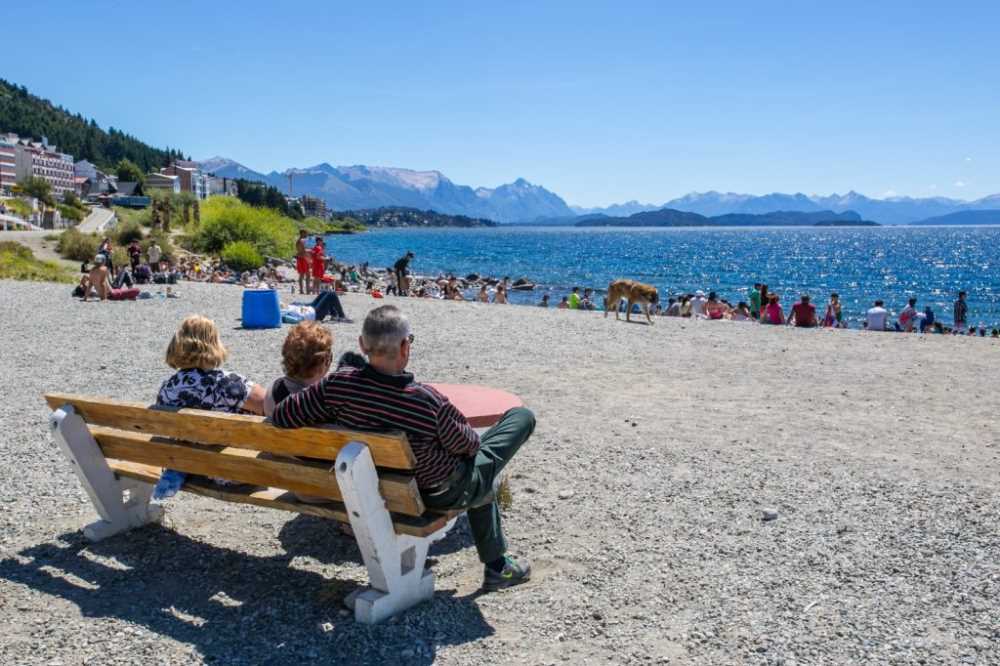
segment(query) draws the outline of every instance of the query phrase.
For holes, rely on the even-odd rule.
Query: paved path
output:
[[[100,207],[94,207],[91,211],[87,218],[78,225],[77,229],[84,233],[88,233],[95,232],[99,233],[104,231],[108,225],[113,223],[116,218],[115,214],[113,210]]]

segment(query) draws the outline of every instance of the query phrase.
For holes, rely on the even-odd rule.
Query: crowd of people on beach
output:
[[[409,250],[392,265],[377,271],[367,263],[344,265],[328,255],[323,237],[316,235],[310,247],[308,233],[302,230],[296,244],[295,277],[290,276],[282,262],[274,259],[255,271],[232,272],[221,260],[188,255],[171,264],[154,241],[147,249],[145,259],[137,241],[128,245],[129,267],[113,266],[111,240],[103,239],[92,267],[82,266],[83,276],[74,294],[85,299],[118,300],[150,296],[135,287],[146,284],[175,284],[181,280],[242,285],[250,289],[265,288],[278,289],[282,284],[297,282],[299,295],[315,296],[307,305],[321,321],[330,316],[334,321],[349,322],[337,293],[352,292],[367,293],[377,298],[397,296],[510,305],[511,291],[532,291],[537,286],[524,277],[513,281],[509,276],[494,278],[471,274],[461,278],[452,274],[420,277],[409,270],[415,254]],[[820,313],[809,294],[803,294],[785,311],[780,296],[763,283],[755,283],[745,298],[734,303],[716,293],[699,290],[669,297],[665,303],[656,303],[653,314],[658,316],[737,321],[808,328],[849,329],[838,292],[831,293]],[[1000,329],[971,325],[966,292],[961,291],[952,306],[951,321],[946,323],[930,304],[919,308],[917,298],[910,297],[897,314],[886,308],[884,300],[875,300],[859,321],[860,328],[870,331],[912,332],[1000,337]],[[625,303],[609,304],[591,288],[574,287],[556,303],[546,290],[536,303],[538,307],[585,311],[624,310]],[[168,286],[167,297],[177,297]]]
[[[388,304],[370,311],[363,322],[359,352],[346,352],[333,368],[333,333],[313,320],[291,327],[280,352],[285,375],[265,386],[222,367],[228,355],[214,321],[199,315],[187,317],[167,345],[165,361],[174,372],[163,381],[156,398],[156,406],[266,415],[279,429],[329,424],[356,430],[405,432],[416,460],[415,479],[425,505],[434,511],[466,510],[478,556],[483,565],[483,590],[494,591],[528,581],[531,571],[527,560],[509,555],[496,496],[502,470],[531,435],[535,425],[534,415],[524,407],[512,408],[481,436],[447,398],[432,386],[418,383],[406,370],[416,338],[400,308]],[[164,500],[179,492],[187,477],[182,471],[164,469],[154,489],[153,499]],[[328,499],[298,495],[300,502],[321,503]],[[233,485],[228,479],[212,479],[218,485]]]

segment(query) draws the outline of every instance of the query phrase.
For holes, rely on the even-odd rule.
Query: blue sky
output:
[[[997,45],[1000,3],[844,2],[659,2],[347,3],[327,2],[173,2],[165,3],[85,2],[8,3],[2,13],[6,57],[0,75],[66,107],[159,145],[180,148],[198,159],[223,154],[260,171],[320,163],[385,165],[440,170],[457,183],[490,187],[522,177],[555,191],[572,204],[600,205],[634,199],[657,204],[691,191],[831,193],[853,189],[872,196],[947,196],[969,199],[1000,191],[1000,49]]]

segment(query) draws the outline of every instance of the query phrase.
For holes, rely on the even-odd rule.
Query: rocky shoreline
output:
[[[416,336],[411,367],[419,379],[491,385],[517,393],[538,416],[538,429],[510,466],[513,503],[504,515],[511,547],[534,561],[535,581],[505,593],[478,595],[481,574],[465,521],[431,552],[439,589],[433,601],[375,628],[358,625],[341,610],[340,600],[366,577],[353,542],[319,519],[183,495],[167,503],[167,522],[95,545],[84,543],[78,529],[95,517],[89,501],[49,436],[43,393],[55,390],[150,402],[169,371],[162,361],[166,342],[183,316],[197,312],[214,318],[232,355],[226,367],[267,383],[281,373],[279,350],[287,330],[241,330],[239,286],[181,283],[176,300],[81,304],[61,285],[0,282],[0,311],[9,353],[0,356],[0,463],[6,471],[0,501],[0,664],[146,663],[545,664],[994,664],[1000,662],[1000,491],[1000,439],[995,420],[1000,398],[990,390],[990,356],[1000,352],[978,339],[815,331],[666,318],[651,327],[605,319],[602,314],[347,294],[341,298],[354,323],[332,325],[336,355],[354,348],[365,311],[377,304],[397,303],[410,315]]]

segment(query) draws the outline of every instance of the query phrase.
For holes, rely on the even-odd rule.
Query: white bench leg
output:
[[[378,476],[369,450],[363,443],[351,442],[339,452],[336,463],[336,476],[356,539],[369,574],[370,587],[351,594],[345,602],[353,608],[357,622],[374,624],[432,597],[434,589],[433,573],[424,569],[428,549],[432,543],[444,537],[455,521],[451,520],[444,528],[424,538],[395,534],[391,518],[379,491]]]
[[[91,435],[85,423],[69,404],[53,412],[50,423],[54,439],[63,453],[71,463],[81,483],[91,500],[101,519],[85,527],[83,531],[86,538],[92,541],[99,541],[129,529],[160,520],[162,516],[162,508],[148,504],[154,486],[137,481],[119,481],[108,465],[99,446]],[[129,500],[125,502],[123,496],[125,490],[129,491]]]

